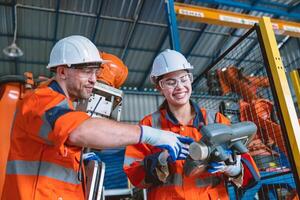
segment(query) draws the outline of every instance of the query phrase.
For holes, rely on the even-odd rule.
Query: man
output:
[[[81,147],[88,147],[97,149],[123,146],[131,144],[144,143],[168,150],[171,160],[175,161],[181,155],[181,148],[192,141],[190,138],[182,137],[169,132],[155,129],[146,126],[130,125],[105,119],[91,118],[84,112],[74,110],[72,101],[78,99],[85,99],[90,97],[96,80],[96,76],[99,65],[104,61],[100,58],[97,47],[87,38],[80,36],[71,36],[58,41],[51,51],[50,60],[47,68],[56,73],[54,78],[25,97],[19,103],[12,132],[12,138],[11,147],[7,164],[6,177],[2,199],[81,199],[85,199],[84,183],[79,176],[81,174],[80,161]]]

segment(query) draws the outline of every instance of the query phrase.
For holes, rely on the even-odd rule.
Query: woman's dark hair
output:
[[[162,76],[158,76],[155,80],[155,84],[158,85],[160,80],[164,78],[162,77],[165,75],[160,75]]]
[[[165,99],[161,105],[159,106],[159,110],[162,109],[166,109],[168,107],[168,103],[166,99]]]

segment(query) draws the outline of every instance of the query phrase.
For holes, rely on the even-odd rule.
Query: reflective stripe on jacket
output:
[[[160,149],[144,144],[139,144],[135,145],[129,146],[126,149],[124,164],[124,170],[133,185],[143,188],[147,188],[148,192],[148,199],[153,200],[158,199],[162,200],[175,199],[202,200],[209,199],[229,199],[225,184],[225,180],[222,173],[215,175],[205,172],[197,177],[188,177],[184,175],[183,169],[184,161],[177,161],[174,163],[169,163],[169,167],[170,175],[167,179],[167,183],[151,183],[146,181],[147,177],[147,173],[144,164],[145,159],[161,151]],[[166,109],[163,109],[145,117],[141,122],[141,124],[175,132],[181,135],[192,137],[195,141],[199,141],[202,136],[199,130],[202,125],[216,122],[219,123],[230,124],[229,120],[221,114],[219,113],[208,111],[204,109],[200,109],[196,104],[192,103],[196,116],[190,123],[190,125],[181,125],[171,112]],[[244,169],[243,184],[248,183],[253,179],[251,174],[247,165]]]
[[[26,96],[18,104],[16,118],[12,133],[12,142],[6,169],[6,176],[2,198],[7,200],[30,199],[85,199],[82,182],[78,178],[79,165],[81,148],[67,145],[65,143],[71,132],[89,117],[86,113],[75,111],[73,107],[72,102],[67,99],[57,82],[54,81],[37,89]]]

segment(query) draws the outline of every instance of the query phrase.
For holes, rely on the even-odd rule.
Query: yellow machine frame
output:
[[[298,70],[294,70],[290,72],[290,74],[292,82],[296,96],[297,100],[297,102],[299,110],[300,110],[300,81],[299,74]]]
[[[271,75],[271,79],[273,80],[276,93],[279,102],[278,103],[281,111],[284,124],[288,138],[291,149],[291,151],[296,168],[298,176],[297,177],[299,180],[300,170],[300,129],[298,119],[289,87],[283,64],[281,59],[276,40],[272,27],[271,19],[267,17],[263,17],[259,23],[259,27],[261,34],[268,64],[270,66],[266,66],[270,69]]]

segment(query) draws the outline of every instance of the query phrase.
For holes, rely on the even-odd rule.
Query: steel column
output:
[[[175,12],[174,7],[174,0],[166,0],[165,3],[165,7],[167,15],[167,17],[169,25],[170,43],[170,45],[172,48],[173,49],[180,52],[181,50],[179,38],[178,28],[177,25],[177,21]]]

